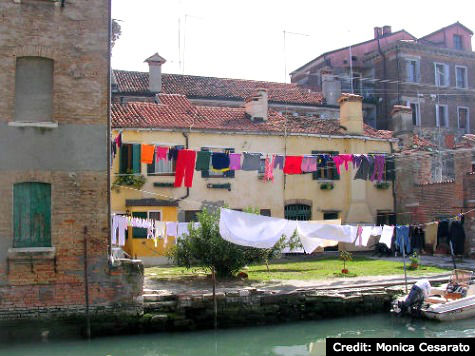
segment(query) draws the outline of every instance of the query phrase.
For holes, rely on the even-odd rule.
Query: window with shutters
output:
[[[447,105],[443,104],[436,104],[436,127],[449,127],[448,107]]]
[[[313,180],[339,180],[340,176],[337,171],[336,166],[331,158],[325,161],[318,159],[317,171],[313,172]],[[331,155],[338,155],[338,152],[334,151],[312,151],[312,155],[322,154]]]
[[[13,248],[38,247],[51,247],[51,185],[47,183],[29,182],[13,184]]]
[[[396,223],[396,216],[394,212],[386,211],[382,210],[378,210],[377,212],[376,221],[376,225],[395,225]]]
[[[199,221],[198,216],[198,214],[202,211],[200,210],[186,210],[185,213],[185,222],[197,222]]]
[[[31,57],[17,57],[16,62],[15,89],[15,104],[14,121],[28,123],[43,123],[52,122],[53,114],[53,72],[54,64],[53,60],[47,58],[29,56]]]
[[[284,211],[285,219],[292,220],[306,221],[311,220],[311,206],[303,204],[290,204],[285,206]]]
[[[202,170],[201,173],[202,178],[234,178],[235,176],[235,172],[234,170],[230,170],[222,172],[217,171],[213,170],[212,163],[212,159],[210,159],[210,161],[209,170]],[[225,148],[207,147],[203,147],[202,146],[201,151],[217,152],[228,153],[233,153],[235,152],[234,148]]]
[[[470,133],[469,111],[469,107],[457,107],[458,123],[458,128],[464,130],[465,133]]]
[[[120,154],[119,173],[122,174],[132,173],[136,174],[141,173],[141,144],[122,144],[120,150]]]
[[[339,212],[337,211],[326,211],[324,212],[323,213],[323,220],[334,220],[339,218]]]
[[[170,176],[175,175],[176,169],[176,159],[172,158],[170,159],[168,155],[166,159],[162,160],[156,161],[155,152],[152,164],[147,164],[147,175],[159,175]],[[180,149],[184,149],[184,145],[178,145],[173,148]]]
[[[467,67],[463,66],[455,66],[456,78],[456,86],[457,88],[466,89],[467,87],[468,80],[467,75]]]
[[[420,64],[419,60],[415,59],[407,59],[406,62],[406,80],[409,82],[419,82],[420,80]]]
[[[444,87],[449,85],[449,67],[447,64],[439,63],[434,63],[435,79],[435,85],[439,87]]]
[[[453,37],[454,48],[458,50],[463,50],[463,45],[462,36],[457,34],[454,34]]]

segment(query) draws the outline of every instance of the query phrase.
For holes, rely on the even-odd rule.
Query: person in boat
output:
[[[433,303],[439,303],[440,301],[436,298],[430,298],[430,296],[435,295],[445,295],[445,290],[438,288],[433,288],[430,283],[428,279],[423,279],[416,282],[412,287],[409,294],[404,301],[401,302],[399,306],[402,311],[409,311],[411,307],[420,308],[425,301]]]

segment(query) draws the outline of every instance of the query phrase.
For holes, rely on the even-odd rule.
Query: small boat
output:
[[[394,303],[391,312],[399,315],[404,314],[408,314],[412,316],[442,321],[450,321],[470,318],[475,316],[475,285],[471,284],[471,279],[474,272],[458,269],[454,269],[449,283],[437,288],[432,288],[432,292],[430,297],[425,298],[423,302],[418,304],[402,307],[403,303],[407,296],[400,297]]]

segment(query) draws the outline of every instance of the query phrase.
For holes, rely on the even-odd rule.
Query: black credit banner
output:
[[[475,338],[371,338],[326,338],[326,356],[345,355],[392,355],[397,356],[410,354],[419,355],[423,354],[440,355],[444,354],[449,355],[472,355],[475,351]]]

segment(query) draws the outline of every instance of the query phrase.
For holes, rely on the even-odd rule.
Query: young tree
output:
[[[200,267],[215,271],[218,277],[229,277],[236,273],[245,266],[254,263],[265,262],[267,266],[270,259],[277,257],[286,246],[290,245],[284,235],[272,249],[260,249],[240,246],[229,242],[223,239],[219,232],[219,210],[213,213],[205,209],[197,215],[200,223],[199,228],[194,228],[190,225],[190,233],[177,240],[176,246],[170,251],[169,256],[175,264],[188,268],[195,267]],[[294,242],[295,247],[296,233],[295,236],[289,240]]]

